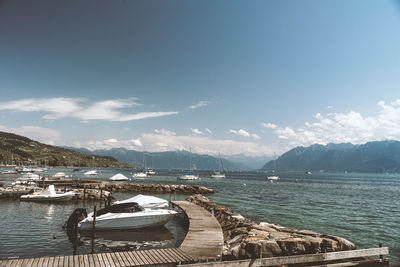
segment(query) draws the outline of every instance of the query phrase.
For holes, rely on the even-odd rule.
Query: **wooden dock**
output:
[[[217,220],[208,211],[197,205],[186,201],[174,201],[173,204],[180,207],[184,211],[189,220],[189,227],[188,232],[183,242],[179,248],[159,249],[142,250],[136,251],[108,253],[91,254],[68,256],[46,257],[0,261],[0,267],[21,267],[25,266],[36,267],[40,267],[44,266],[49,267],[63,266],[80,267],[88,267],[92,266],[107,267],[144,266],[176,266],[180,264],[196,263],[200,261],[215,260],[221,256],[223,244],[223,237],[222,230]]]
[[[214,261],[222,257],[222,253],[224,240],[223,237],[223,233],[220,225],[216,218],[205,209],[191,202],[185,201],[172,201],[173,204],[181,208],[186,214],[189,220],[189,228],[186,236],[180,247],[185,252],[193,257],[198,261],[205,261],[212,260]]]
[[[90,267],[94,266],[103,267],[116,267],[139,266],[175,266],[181,263],[189,263],[194,262],[194,259],[178,248],[171,248],[169,249],[156,249],[122,252],[109,253],[89,254],[69,256],[47,257],[25,259],[2,261],[0,261],[0,267],[39,267],[43,266],[50,267],[68,266],[79,267]]]

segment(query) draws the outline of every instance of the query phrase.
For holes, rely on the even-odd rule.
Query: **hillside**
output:
[[[321,170],[329,172],[347,172],[378,173],[400,173],[400,141],[377,141],[359,145],[354,145],[349,143],[337,144],[329,144],[325,146],[319,145],[314,145],[307,147],[297,147],[285,153],[276,160],[276,169],[279,171],[319,171]],[[264,165],[263,170],[273,170],[274,166],[273,161],[270,161]]]
[[[189,151],[168,151],[166,152],[146,152],[146,164],[148,168],[165,169],[189,169]],[[143,152],[129,150],[122,148],[116,148],[108,150],[96,150],[92,151],[82,148],[70,148],[77,151],[89,154],[103,156],[111,156],[122,162],[137,166],[143,166]],[[219,166],[219,158],[207,155],[201,155],[192,153],[192,168],[202,170],[218,170]],[[222,159],[225,170],[249,170],[251,168],[243,164],[224,159]]]
[[[25,137],[11,133],[0,132],[0,163],[3,165],[14,163],[20,165],[29,165],[33,164],[51,166],[62,166],[66,167],[68,166],[91,167],[132,167],[127,164],[118,162],[115,158],[107,156],[94,156],[64,148],[43,144]]]

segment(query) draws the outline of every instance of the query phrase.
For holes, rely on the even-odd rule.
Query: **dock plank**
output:
[[[116,254],[121,264],[122,262],[123,266],[130,266],[130,263],[128,259],[123,253],[124,252],[116,252]]]
[[[132,252],[126,252],[130,257],[136,265],[143,265],[143,263],[141,259],[140,259],[136,253]]]
[[[97,259],[97,261],[100,265],[100,267],[106,267],[106,265],[103,259],[102,254],[94,254],[93,257],[94,255]]]
[[[49,257],[47,265],[47,267],[53,267],[54,257]]]
[[[154,264],[153,261],[144,254],[143,255],[142,251],[138,250],[139,251],[135,251],[137,255],[141,258],[145,265]]]
[[[158,257],[155,256],[153,250],[144,250],[143,252],[150,258],[153,260],[154,264],[158,264],[160,263]]]

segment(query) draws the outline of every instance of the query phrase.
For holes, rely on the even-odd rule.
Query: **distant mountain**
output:
[[[34,164],[38,165],[55,166],[62,166],[66,167],[68,166],[91,167],[132,167],[127,164],[118,162],[115,158],[108,156],[94,156],[68,149],[44,144],[16,134],[4,132],[0,132],[0,163],[3,165],[19,164],[17,165],[30,165]]]
[[[390,173],[400,173],[400,141],[377,141],[359,145],[354,145],[349,143],[321,145],[314,145],[307,147],[297,147],[285,153],[276,160],[276,169],[279,171],[311,171],[344,172],[381,173],[389,172]],[[274,165],[273,161],[269,161],[263,166],[262,170],[274,170]]]
[[[222,157],[235,163],[239,164],[244,165],[243,171],[244,170],[252,170],[261,169],[264,164],[268,161],[273,159],[273,157],[263,156],[252,157],[246,156],[242,154],[237,154],[239,155],[222,155]]]
[[[168,151],[166,152],[145,152],[146,158],[146,164],[148,168],[165,169],[189,169],[189,157],[190,155],[188,151]],[[143,152],[136,151],[123,148],[115,148],[107,150],[97,150],[91,151],[84,148],[69,148],[84,153],[101,156],[110,156],[122,162],[136,166],[142,167],[143,163]],[[207,155],[203,155],[192,153],[192,168],[202,170],[219,170],[219,158]],[[230,161],[222,158],[223,165],[225,170],[248,170],[252,168],[244,164]]]

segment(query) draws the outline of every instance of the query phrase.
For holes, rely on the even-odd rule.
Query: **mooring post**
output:
[[[109,192],[108,197],[108,206],[111,206],[111,192]]]
[[[100,189],[100,202],[102,199],[103,189]]]
[[[380,260],[382,261],[383,259],[383,255],[379,255]],[[382,243],[379,243],[379,247],[382,248]]]
[[[86,196],[86,186],[84,186],[84,193],[83,200],[85,200]]]
[[[91,253],[93,254],[94,252],[94,240],[95,236],[96,220],[96,205],[94,206],[93,217],[92,232],[92,249]]]
[[[176,191],[174,191],[174,202],[176,199]]]

